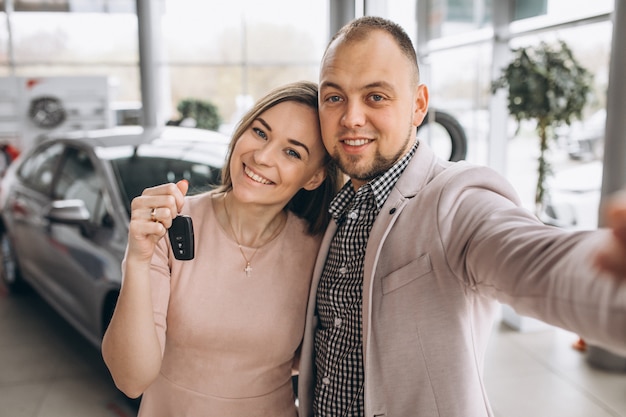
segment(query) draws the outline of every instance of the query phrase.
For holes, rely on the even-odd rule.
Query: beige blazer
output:
[[[601,276],[591,268],[590,256],[607,231],[571,232],[545,226],[523,207],[512,187],[494,171],[464,162],[450,163],[437,158],[425,143],[421,143],[416,154],[392,191],[372,228],[365,256],[362,312],[365,371],[365,415],[401,417],[416,416],[476,417],[493,416],[483,383],[483,366],[486,347],[499,302],[506,303],[521,313],[576,332],[591,342],[605,345],[617,352],[626,352],[626,286]],[[333,222],[325,235],[315,270],[308,308],[299,379],[300,416],[312,416],[314,369],[313,363],[316,293],[324,262],[336,226]]]

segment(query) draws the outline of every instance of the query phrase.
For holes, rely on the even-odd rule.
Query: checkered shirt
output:
[[[419,142],[416,142],[407,154],[382,175],[355,190],[350,180],[334,199],[329,210],[338,227],[337,231],[331,243],[326,263],[318,288],[316,305],[319,322],[315,337],[315,356],[316,376],[314,406],[314,415],[320,417],[364,417],[364,376],[362,334],[362,298],[364,257],[370,231],[376,218],[393,187],[415,153]]]

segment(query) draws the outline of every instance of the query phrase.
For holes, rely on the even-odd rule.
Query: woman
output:
[[[188,186],[185,181],[149,188],[133,201],[127,252],[123,263],[124,279],[116,310],[102,344],[103,356],[118,388],[132,399],[143,394],[139,416],[297,416],[290,374],[303,333],[304,317],[312,272],[322,233],[329,220],[328,205],[339,188],[339,174],[323,147],[317,112],[317,86],[308,82],[298,82],[274,90],[256,104],[243,118],[233,136],[221,187],[215,191],[184,198]],[[190,215],[193,220],[195,239],[195,258],[189,262],[174,259],[166,232],[176,214]]]

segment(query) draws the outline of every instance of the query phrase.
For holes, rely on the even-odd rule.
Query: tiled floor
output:
[[[90,345],[66,324],[36,295],[13,297],[0,290],[0,417],[134,417],[137,410],[114,387],[97,349]],[[485,381],[496,417],[626,417],[626,373],[613,373],[596,369],[588,365],[584,355],[570,348],[577,336],[548,326],[539,331],[517,332],[504,325],[496,324],[487,359]]]
[[[490,400],[496,417],[619,417],[626,417],[626,373],[605,371],[589,365],[584,354],[574,350],[571,346],[577,339],[576,335],[557,328],[547,326],[542,330],[521,333],[513,330],[502,323],[495,326],[486,360],[485,381]]]
[[[0,417],[130,417],[136,415],[136,411],[121,393],[114,386],[98,350],[84,339],[67,324],[47,305],[40,298],[33,294],[16,297],[7,295],[3,290],[0,294]]]

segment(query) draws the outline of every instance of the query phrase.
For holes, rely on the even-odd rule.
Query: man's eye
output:
[[[336,95],[328,97],[327,101],[333,103],[341,101],[341,100],[340,96],[337,96]]]
[[[375,94],[371,96],[371,99],[376,102],[382,101],[384,100],[383,96]]]
[[[266,133],[262,130],[258,128],[254,127],[252,129],[255,134],[263,139],[267,139],[267,137]]]

